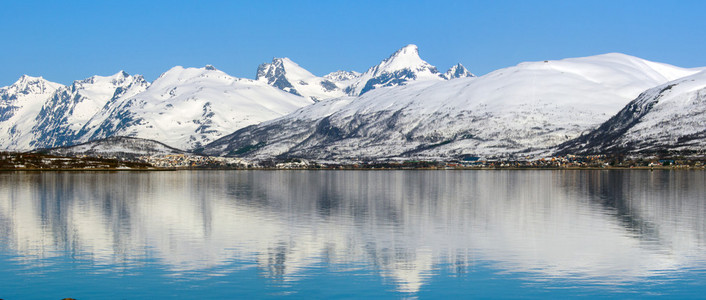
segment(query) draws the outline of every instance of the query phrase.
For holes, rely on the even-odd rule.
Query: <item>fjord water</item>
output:
[[[439,297],[557,297],[574,296],[642,297],[646,296],[701,297],[706,294],[706,174],[702,171],[446,171],[190,171],[162,172],[0,172],[0,299],[114,299],[192,297],[197,298],[265,298],[286,296],[296,298]]]

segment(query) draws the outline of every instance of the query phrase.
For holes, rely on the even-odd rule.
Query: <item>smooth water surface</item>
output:
[[[703,171],[181,171],[169,172],[0,172],[0,299],[144,299],[185,297],[202,298],[339,298],[404,297],[436,298],[461,297],[555,297],[578,296],[639,297],[658,296],[699,298],[706,294],[706,175]]]

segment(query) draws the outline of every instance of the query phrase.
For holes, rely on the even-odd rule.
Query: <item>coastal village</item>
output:
[[[251,163],[239,158],[225,157],[207,156],[183,154],[168,154],[162,155],[141,156],[136,160],[147,163],[157,168],[168,168],[183,169],[196,168],[207,169],[211,168],[216,169],[245,169],[255,167],[255,164]]]
[[[706,169],[706,157],[702,156],[679,157],[639,156],[632,157],[601,155],[580,156],[572,155],[535,159],[491,159],[472,157],[455,161],[409,160],[371,161],[324,162],[293,158],[282,160],[250,161],[240,158],[179,154],[147,155],[129,159],[120,157],[96,155],[92,156],[60,157],[35,153],[0,153],[0,170],[154,170],[207,169],[345,169],[353,170],[416,169],[559,169]]]
[[[706,165],[706,157],[697,158],[693,157],[661,158],[656,156],[642,157],[623,157],[603,155],[577,156],[570,155],[529,160],[511,159],[487,159],[475,157],[454,161],[412,160],[370,161],[334,162],[321,162],[295,158],[278,161],[273,160],[261,161],[249,161],[238,158],[226,157],[201,156],[184,154],[143,156],[138,160],[158,168],[191,169],[595,169],[618,168],[642,168],[703,169]]]

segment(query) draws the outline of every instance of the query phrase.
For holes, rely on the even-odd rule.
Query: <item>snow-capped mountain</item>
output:
[[[338,70],[340,71],[335,71],[328,74],[324,76],[324,78],[336,83],[342,83],[345,87],[349,84],[345,84],[352,81],[361,76],[361,73],[353,71],[348,71]]]
[[[427,80],[439,81],[444,79],[443,74],[440,74],[436,68],[419,57],[418,46],[411,44],[400,49],[379,64],[370,68],[344,90],[349,95],[361,95],[376,88],[403,85],[410,81]]]
[[[256,80],[266,83],[289,93],[307,98],[313,101],[318,101],[329,98],[343,96],[344,94],[341,88],[333,81],[324,77],[318,77],[298,65],[288,58],[274,58],[271,63],[265,63],[260,65],[257,70]]]
[[[81,142],[115,136],[130,136],[156,140],[171,146],[183,149],[193,149],[206,144],[237,129],[281,116],[312,103],[314,101],[281,91],[262,82],[248,79],[235,78],[211,66],[200,68],[191,68],[175,67],[164,73],[143,92],[129,97],[123,97],[111,106],[107,106],[89,120],[82,130]]]
[[[243,156],[259,159],[281,156],[320,159],[374,159],[404,157],[448,159],[469,156],[501,157],[547,153],[551,148],[601,124],[644,90],[698,72],[693,70],[648,61],[622,54],[606,54],[591,57],[523,63],[478,77],[444,81],[435,70],[421,62],[417,74],[430,80],[419,80],[393,88],[369,90],[360,97],[343,97],[324,101],[303,108],[287,116],[240,130],[207,146],[203,152],[209,154]],[[407,46],[382,65],[392,70],[396,64],[394,57],[418,58],[415,47]],[[383,68],[379,66],[366,72],[361,78],[380,73]]]
[[[352,71],[336,71],[321,77],[317,77],[287,58],[276,58],[270,63],[259,65],[256,79],[288,92],[318,101],[346,95],[358,96],[377,88],[404,85],[409,82],[429,80],[440,81],[440,80],[475,76],[460,64],[453,66],[447,73],[442,74],[433,66],[420,58],[417,46],[410,44],[400,49],[377,65],[372,67],[363,74]]]
[[[474,77],[476,76],[469,71],[460,63],[458,63],[458,64],[451,67],[447,72],[443,74],[443,78],[447,79],[448,80],[457,78],[470,77]]]
[[[477,78],[459,63],[443,74],[420,58],[416,45],[407,45],[364,73],[337,71],[319,78],[284,57],[260,66],[256,80],[235,78],[210,66],[202,68],[173,67],[152,83],[121,71],[111,76],[96,76],[65,86],[39,78],[24,76],[11,86],[0,88],[0,147],[10,150],[26,150],[70,145],[117,136],[138,137],[162,142],[173,147],[216,155],[245,156],[251,158],[295,157],[321,160],[406,158],[445,159],[473,156],[498,157],[530,157],[553,153],[558,145],[581,136],[574,144],[563,144],[561,149],[596,151],[603,149],[625,149],[645,152],[660,148],[691,150],[704,146],[703,103],[700,69],[685,69],[615,53],[581,58],[521,63]],[[589,133],[642,93],[640,97],[600,130]]]
[[[0,135],[3,149],[24,151],[39,148],[50,148],[76,144],[114,136],[130,136],[157,140],[182,149],[196,148],[240,128],[284,115],[314,101],[286,93],[264,83],[252,80],[232,77],[210,66],[199,69],[176,67],[166,72],[151,84],[139,75],[132,76],[122,71],[110,76],[94,76],[67,86],[49,82],[43,79],[24,76],[13,85],[0,89]]]
[[[124,97],[128,97],[144,91],[150,84],[141,76],[132,76],[123,71],[121,71],[111,76],[94,76],[84,80],[76,81],[70,86],[59,88],[42,107],[35,120],[35,124],[32,130],[32,136],[28,145],[18,145],[24,148],[45,148],[69,145],[81,141],[83,126],[100,110]]]
[[[595,130],[574,140],[567,142],[559,147],[559,153],[587,154],[608,153],[657,153],[662,151],[695,152],[706,150],[706,70],[687,77],[681,78],[650,89],[641,94],[610,119]]]
[[[53,95],[56,90],[64,87],[63,85],[45,80],[41,77],[33,77],[24,75],[10,86],[0,88],[0,149],[20,150],[27,149],[32,136],[31,131],[35,123],[35,119],[41,110],[46,101]]]

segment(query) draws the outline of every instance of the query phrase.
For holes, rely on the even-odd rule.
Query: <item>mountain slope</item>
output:
[[[60,84],[47,81],[41,77],[31,77],[24,74],[19,80],[10,86],[0,88],[0,148],[11,150],[28,150],[30,142],[32,137],[31,133],[32,129],[35,124],[35,119],[41,110],[46,101],[59,89],[65,87]]]
[[[141,75],[133,76],[121,71],[111,76],[94,76],[84,80],[74,82],[71,86],[60,88],[52,96],[42,107],[35,120],[35,125],[32,130],[33,135],[29,144],[30,148],[48,148],[73,144],[80,141],[81,136],[80,132],[85,123],[106,105],[123,97],[133,95],[145,90],[149,84]]]
[[[77,145],[53,148],[49,149],[43,149],[38,152],[59,156],[81,156],[85,155],[90,156],[114,157],[127,158],[134,158],[139,156],[152,155],[179,154],[185,153],[184,151],[170,147],[162,143],[152,140],[128,137],[115,136],[104,139],[83,143]]]
[[[344,97],[320,102],[278,119],[242,129],[207,146],[203,152],[209,154],[243,156],[260,159],[278,156],[323,159],[441,158],[445,159],[472,156],[504,157],[545,153],[552,147],[576,137],[605,121],[644,90],[680,77],[691,75],[697,71],[651,62],[621,54],[607,54],[598,56],[552,61],[523,63],[516,66],[496,71],[481,77],[445,81],[429,68],[423,69],[428,79],[393,88],[371,90],[359,97]],[[409,52],[415,48],[406,47]]]
[[[157,140],[171,146],[183,149],[191,149],[199,147],[237,129],[281,116],[314,102],[313,101],[281,91],[261,82],[233,77],[210,66],[202,68],[191,68],[175,67],[163,74],[143,92],[130,97],[123,97],[114,105],[107,107],[94,116],[82,129],[82,140],[86,141],[114,136],[129,136]]]
[[[558,152],[562,154],[596,154],[619,153],[653,153],[665,151],[684,151],[689,152],[706,150],[706,70],[694,75],[682,78],[645,91],[614,116],[596,129],[585,135],[561,145]]]

